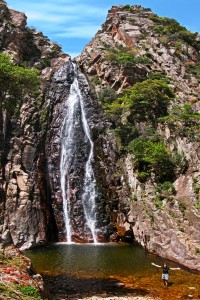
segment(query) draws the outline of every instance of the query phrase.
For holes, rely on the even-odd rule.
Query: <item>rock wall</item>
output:
[[[44,121],[46,112],[43,106],[43,94],[53,73],[61,66],[67,62],[69,56],[61,52],[59,46],[52,43],[40,33],[26,27],[26,16],[19,12],[7,8],[6,4],[0,3],[1,13],[1,29],[0,50],[11,55],[15,63],[24,63],[27,65],[37,67],[41,72],[42,82],[40,99],[28,98],[24,99],[19,115],[9,120],[5,137],[1,134],[1,147],[0,155],[1,159],[0,172],[0,241],[8,244],[12,243],[17,246],[23,248],[28,248],[35,245],[42,244],[48,240],[55,240],[57,236],[56,226],[54,214],[52,209],[51,198],[48,188],[48,172],[46,166],[46,157],[44,139]]]
[[[104,174],[106,190],[113,204],[113,208],[110,212],[111,221],[116,230],[115,234],[110,236],[122,240],[125,236],[129,237],[133,234],[135,240],[148,250],[161,256],[181,263],[191,268],[200,269],[199,246],[200,242],[198,233],[200,215],[198,206],[199,200],[199,186],[200,182],[199,163],[200,150],[197,136],[195,137],[178,134],[174,129],[165,125],[157,126],[157,132],[163,137],[165,144],[172,152],[176,151],[185,158],[187,167],[178,174],[174,182],[175,193],[167,196],[163,190],[159,196],[155,189],[156,184],[153,177],[144,184],[139,180],[130,154],[124,154],[118,141],[116,144],[116,133],[111,126],[107,133],[102,149],[106,149],[106,145],[115,143],[115,151],[109,151],[107,161],[105,151],[102,157],[101,167]],[[198,76],[194,76],[188,71],[187,64],[197,65],[199,58],[199,50],[185,42],[181,41],[181,49],[177,50],[177,44],[165,35],[154,31],[158,19],[149,9],[145,9],[139,6],[129,6],[114,7],[109,12],[106,22],[102,25],[102,29],[98,32],[94,38],[84,49],[80,57],[80,64],[100,98],[102,90],[112,88],[119,94],[126,88],[146,79],[147,75],[152,73],[161,72],[172,79],[171,86],[176,94],[176,101],[171,105],[182,105],[190,102],[194,111],[199,112],[199,91]],[[150,57],[151,63],[137,63],[133,66],[113,63],[112,56],[117,52],[123,55],[122,49],[129,54],[134,53],[136,57]],[[114,208],[115,201],[120,204]]]
[[[8,244],[12,243],[23,249],[43,244],[49,241],[66,240],[65,235],[62,198],[60,187],[60,133],[64,117],[66,113],[66,101],[69,95],[70,86],[73,81],[73,72],[69,56],[62,53],[58,45],[53,44],[41,33],[26,27],[26,16],[22,13],[10,10],[2,2],[1,50],[11,55],[15,63],[24,63],[29,66],[33,66],[41,70],[41,92],[40,99],[24,99],[18,119],[13,117],[9,122],[5,143],[7,148],[2,147],[1,156],[1,206],[0,227],[1,241]],[[85,105],[92,135],[96,149],[104,147],[98,151],[99,157],[105,154],[110,161],[108,149],[115,147],[114,145],[105,145],[106,136],[103,132],[105,127],[102,109],[98,103],[94,93],[80,72],[79,79],[81,89],[85,97]],[[99,240],[108,240],[110,235],[114,230],[112,226],[108,229],[110,222],[110,211],[119,204],[110,202],[109,195],[105,190],[110,181],[109,179],[106,186],[102,186],[102,178],[103,174],[99,175],[101,160],[96,165],[95,173],[98,183],[97,223]],[[74,184],[76,189],[74,198],[78,199],[73,204],[74,223],[76,228],[72,236],[78,241],[88,240],[84,235],[84,222],[83,213],[80,209],[81,179],[80,173],[84,173],[83,167],[84,153],[80,141],[77,159],[78,180]],[[81,136],[76,140],[82,140]]]

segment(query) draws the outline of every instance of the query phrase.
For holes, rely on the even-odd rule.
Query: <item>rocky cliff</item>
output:
[[[128,6],[114,7],[109,11],[107,19],[102,28],[85,48],[80,57],[80,64],[94,88],[104,109],[106,117],[111,123],[111,127],[105,130],[103,145],[97,149],[108,149],[95,160],[100,163],[103,176],[104,186],[111,200],[116,199],[118,204],[111,212],[111,219],[117,230],[114,236],[122,239],[132,231],[136,241],[150,251],[167,258],[172,259],[190,267],[199,269],[200,265],[199,248],[199,229],[200,223],[199,200],[199,185],[200,181],[199,164],[200,151],[199,144],[199,51],[200,47],[198,35],[188,31],[173,19],[159,17],[149,9],[145,9],[139,6]],[[162,79],[162,76],[169,79],[168,83],[174,94],[173,98],[168,105],[167,111],[159,112],[155,122],[154,117],[158,111],[155,105],[148,111],[146,98],[138,100],[137,89],[152,101],[154,101],[150,93],[145,94],[143,88],[147,89],[153,83],[149,80]],[[144,144],[155,139],[155,133],[159,135],[164,144],[174,158],[174,167],[164,179],[158,176],[155,166],[151,168],[149,160],[155,159],[147,151],[143,157],[141,152],[146,150]],[[164,163],[159,160],[158,165],[161,174]],[[115,144],[114,150],[106,146]],[[164,98],[159,104],[160,109],[163,104]],[[170,170],[170,162],[165,170]],[[148,167],[151,171],[148,177]],[[139,150],[138,156],[134,153]],[[137,149],[138,144],[142,147]],[[134,101],[130,106],[130,101]]]
[[[157,17],[150,9],[128,5],[114,7],[109,11],[107,19],[101,29],[78,57],[80,89],[84,95],[85,108],[94,144],[94,171],[97,187],[96,208],[96,228],[98,239],[105,241],[131,241],[135,240],[148,250],[162,256],[179,262],[191,268],[200,269],[200,241],[199,236],[200,218],[199,185],[200,181],[199,164],[199,51],[200,47],[199,36],[188,31],[173,19]],[[39,98],[24,99],[19,116],[9,120],[5,143],[6,147],[1,146],[0,199],[1,210],[0,221],[1,242],[12,243],[22,248],[32,247],[50,241],[65,240],[62,197],[60,183],[61,128],[66,112],[66,103],[74,77],[74,72],[69,56],[63,53],[58,45],[52,43],[41,33],[26,27],[26,17],[21,13],[8,9],[5,4],[1,2],[1,51],[11,54],[15,63],[38,68],[41,73],[41,94]],[[79,205],[82,185],[83,164],[86,159],[87,146],[81,135],[81,126],[77,135],[77,150],[76,163],[77,169],[74,175],[70,195],[73,218],[74,240],[91,240],[83,233],[84,223],[83,212]]]
[[[0,214],[0,223],[1,241],[8,243],[13,243],[19,247],[23,245],[26,248],[45,241],[54,235],[54,218],[51,207],[50,198],[47,187],[48,183],[45,160],[46,160],[45,152],[44,137],[42,129],[45,112],[42,108],[43,94],[38,98],[25,98],[21,106],[20,112],[18,116],[14,116],[8,121],[7,128],[7,132],[4,139],[1,134],[1,147],[0,198],[1,213]],[[4,2],[0,4],[1,14],[1,37],[0,50],[11,55],[15,63],[38,68],[41,73],[42,80],[41,90],[45,90],[45,87],[52,72],[67,62],[69,56],[63,53],[58,45],[52,43],[40,32],[26,27],[26,16],[19,12],[8,9]]]

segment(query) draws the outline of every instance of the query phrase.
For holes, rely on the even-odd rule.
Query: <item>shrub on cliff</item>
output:
[[[170,36],[168,41],[174,42],[176,40],[180,40],[192,46],[198,51],[200,50],[200,42],[198,39],[197,41],[198,33],[196,32],[194,33],[188,30],[177,22],[175,19],[171,18],[163,17],[159,17],[159,16],[155,14],[150,14],[149,19],[153,21],[156,25],[152,27],[153,31],[162,35]]]
[[[39,294],[38,290],[33,286],[21,286],[19,289],[22,294],[28,296],[30,296],[32,300],[33,297],[34,299],[35,300],[40,300],[42,299]]]
[[[38,93],[40,80],[38,71],[34,69],[30,69],[20,66],[16,66],[12,61],[9,55],[0,52],[0,111],[4,110],[10,115],[14,113],[20,105],[22,100],[25,95],[34,95]]]
[[[123,8],[125,10],[131,12],[133,11],[133,7],[130,5],[124,5]]]
[[[171,34],[186,30],[186,28],[182,26],[174,19],[173,18],[161,17],[155,14],[151,14],[149,17],[149,19],[153,21],[155,23],[162,26],[163,33]]]
[[[173,132],[177,133],[181,136],[183,137],[187,137],[192,140],[199,141],[200,139],[200,133],[199,135],[200,129],[200,114],[192,109],[192,106],[189,104],[184,104],[186,105],[174,106],[171,111],[171,112],[168,116],[162,117],[158,119],[160,123],[166,124]]]
[[[140,83],[136,83],[133,87],[125,90],[123,95],[115,100],[111,104],[109,103],[105,104],[104,107],[108,114],[116,116],[117,118],[125,112],[127,112],[129,122],[139,121],[143,122],[145,121],[150,122],[154,124],[157,122],[157,118],[168,115],[167,108],[170,100],[175,97],[174,93],[165,80],[152,79],[148,79]]]
[[[168,148],[166,147],[161,139],[157,137],[155,138],[148,138],[145,136],[141,136],[135,139],[128,144],[127,149],[132,155],[135,167],[138,171],[138,178],[142,181],[146,181],[148,177],[153,176],[155,177],[155,181],[160,182],[168,181],[173,180],[175,172],[175,166],[173,160],[172,154]]]
[[[129,68],[133,67],[137,64],[141,64],[148,65],[152,63],[151,59],[141,56],[137,56],[137,53],[135,53],[134,49],[130,48],[127,48],[120,46],[119,45],[117,49],[112,49],[110,48],[106,50],[107,52],[107,59],[111,61],[113,65],[125,67],[125,68]]]

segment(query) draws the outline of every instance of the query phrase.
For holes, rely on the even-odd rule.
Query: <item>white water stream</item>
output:
[[[96,187],[96,182],[94,174],[92,165],[94,156],[94,145],[92,140],[88,123],[85,111],[84,102],[84,98],[82,94],[79,86],[78,77],[78,72],[75,64],[73,64],[74,72],[74,80],[71,86],[70,90],[70,94],[67,100],[67,113],[64,119],[62,128],[61,129],[61,158],[60,165],[61,187],[63,203],[64,218],[67,242],[72,244],[72,228],[70,212],[70,171],[73,166],[73,157],[75,153],[76,133],[75,135],[76,127],[76,123],[79,122],[78,115],[81,114],[80,120],[84,133],[84,138],[87,142],[90,148],[89,153],[87,160],[85,164],[85,171],[83,183],[83,190],[81,198],[85,217],[88,229],[90,230],[94,243],[97,243],[97,240],[95,232],[95,209]]]

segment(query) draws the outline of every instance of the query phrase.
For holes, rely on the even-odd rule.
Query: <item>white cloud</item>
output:
[[[52,14],[47,14],[42,12],[32,11],[26,13],[29,22],[35,21],[39,21],[43,23],[46,23],[53,22],[57,24],[59,24],[66,21],[66,17],[65,16],[61,16]],[[74,16],[68,16],[67,19],[68,23],[70,21],[75,21],[76,19],[76,17]]]
[[[17,10],[24,12],[27,16],[28,26],[34,26],[36,30],[41,31],[51,39],[56,40],[64,46],[68,47],[69,39],[76,39],[76,43],[74,43],[74,52],[81,50],[82,45],[79,46],[78,39],[86,40],[90,40],[100,28],[100,24],[102,24],[107,14],[107,9],[102,8],[102,3],[93,4],[91,0],[86,1],[76,0],[45,0],[41,2],[40,0],[31,1],[23,0],[18,1],[14,0],[9,0],[9,6]],[[73,48],[71,44],[69,48]],[[72,54],[76,56],[77,53]]]
[[[100,28],[99,26],[95,26],[85,25],[80,24],[79,26],[70,27],[62,31],[62,32],[57,33],[53,34],[58,37],[65,37],[70,38],[68,37],[83,38],[88,38],[86,39],[93,37],[95,34]]]
[[[92,38],[100,26],[99,25],[101,19],[105,19],[106,14],[107,10],[101,8],[100,6],[85,4],[78,2],[75,3],[71,0],[67,0],[47,1],[46,0],[41,3],[34,2],[30,3],[24,2],[23,5],[23,10],[26,14],[28,18],[28,25],[36,27],[38,30],[45,31],[45,34],[53,34],[58,37],[65,38]],[[22,0],[21,5],[22,5],[23,0]]]
[[[80,20],[86,20],[86,18],[92,20],[96,20],[99,18],[104,18],[106,14],[107,10],[101,8],[100,6],[98,7],[85,4],[74,4],[74,3],[69,5],[68,3],[59,3],[59,0],[55,5],[55,2],[51,4],[51,3],[45,1],[42,3],[37,4],[35,3],[24,3],[23,7],[21,10],[26,13],[26,14],[30,19],[35,20],[40,20],[44,21],[49,19],[56,20],[64,21],[68,22],[73,19]]]

